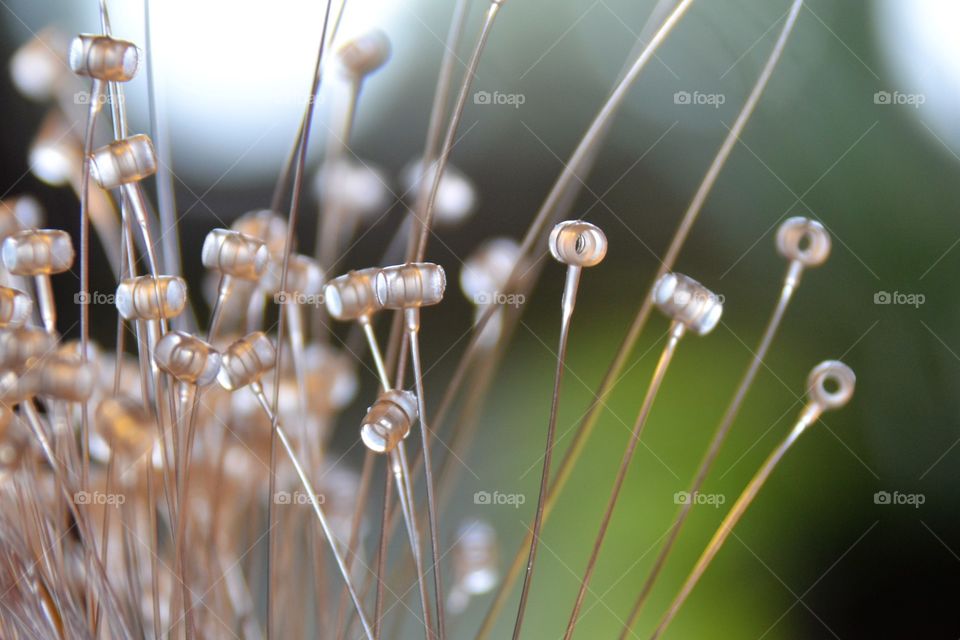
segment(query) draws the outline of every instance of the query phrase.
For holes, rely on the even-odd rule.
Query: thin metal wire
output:
[[[286,453],[308,497],[314,512],[332,551],[339,570],[348,590],[367,637],[372,640],[373,632],[368,620],[363,610],[362,605],[342,555],[337,547],[337,540],[319,503],[318,494],[315,490],[305,470],[299,461],[286,433],[279,421],[279,417],[273,410],[265,395],[262,385],[258,382],[253,382],[250,387],[268,418],[274,426],[274,430]]]
[[[19,404],[27,419],[27,425],[33,432],[41,447],[41,451],[54,472],[54,481],[62,497],[62,504],[74,519],[83,547],[90,550],[95,550],[96,546],[95,538],[85,511],[81,511],[75,503],[75,485],[72,481],[65,461],[57,456],[43,428],[41,418],[31,398]],[[95,578],[94,582],[101,601],[106,607],[111,624],[122,637],[130,637],[130,632],[126,619],[122,616],[117,597],[106,575],[105,569],[95,552],[87,555],[91,570],[90,575]]]
[[[796,423],[788,434],[767,458],[750,481],[730,510],[708,544],[651,636],[651,640],[659,638],[670,624],[689,595],[740,519],[781,459],[807,428],[817,420],[823,411],[818,405],[811,403],[806,406]]]
[[[171,169],[172,163],[171,143],[167,128],[166,107],[163,94],[159,90],[157,66],[153,53],[153,38],[150,0],[144,0],[144,33],[146,54],[148,103],[151,135],[157,150],[158,160],[156,179],[158,211],[162,230],[161,237],[164,272],[171,275],[180,275],[182,262],[173,174]],[[193,310],[188,299],[188,317],[192,318]]]
[[[195,386],[181,383],[184,387],[184,396],[180,405],[180,410],[173,428],[177,429],[185,416],[187,418],[186,445],[181,458],[182,469],[180,473],[182,480],[177,498],[178,510],[174,548],[174,560],[179,572],[184,611],[184,620],[187,640],[191,640],[196,635],[192,613],[191,591],[183,551],[183,539],[185,532],[188,511],[185,504],[188,494],[191,469],[190,461],[195,437],[197,415],[201,392]]]
[[[271,203],[270,210],[274,212],[280,212],[283,200],[283,195],[295,166],[296,161],[299,154],[299,142],[303,136],[304,120],[301,120],[297,132],[294,137],[294,144],[283,164],[274,187]],[[329,48],[335,40],[337,35],[347,0],[343,0],[340,4],[330,32],[326,37],[326,47]]]
[[[286,291],[290,259],[295,245],[297,221],[307,152],[315,105],[321,83],[323,64],[332,0],[327,0],[320,34],[320,41],[308,100],[294,147],[297,151],[290,156],[296,160],[287,226],[287,235],[284,246],[281,274],[280,291]],[[285,302],[279,306],[276,355],[273,369],[276,373],[272,391],[272,411],[271,450],[269,476],[269,495],[274,495],[276,484],[276,475],[274,450],[276,437],[281,436],[278,428],[280,383],[282,367],[286,306]],[[267,565],[268,582],[271,588],[273,584],[272,560],[276,544],[273,523],[273,500],[268,503],[268,554]],[[267,618],[267,638],[270,639],[273,603],[273,589],[268,587]],[[359,600],[352,594],[359,615],[363,618]],[[369,625],[364,621],[365,630],[371,635]],[[345,574],[345,579],[349,581],[349,575]]]
[[[794,26],[802,0],[796,0],[783,30],[746,102],[713,160],[679,224],[650,288],[664,274],[672,269],[689,234],[731,153],[756,107],[782,55],[787,40]],[[644,298],[612,361],[594,395],[594,400],[578,426],[575,435],[558,468],[555,480],[550,490],[545,511],[545,519],[549,519],[552,510],[599,419],[601,411],[614,388],[645,326],[652,308],[652,298],[649,293]],[[478,640],[487,636],[498,616],[521,569],[523,549],[529,544],[529,532],[505,574],[479,632]],[[458,387],[460,369],[459,364],[448,389],[448,393]],[[678,5],[674,12],[683,9],[683,5]],[[467,360],[466,355],[461,363]]]
[[[385,474],[383,508],[381,514],[381,530],[378,548],[376,570],[374,577],[376,584],[376,593],[374,631],[374,640],[379,640],[382,627],[383,607],[384,572],[387,558],[387,517],[390,510],[390,502],[393,477],[388,468]]]
[[[477,42],[466,69],[460,91],[451,115],[446,134],[435,167],[423,168],[424,171],[432,171],[432,183],[420,223],[419,239],[413,262],[421,262],[424,258],[440,184],[454,144],[461,119],[480,60],[503,0],[494,0],[489,7]]]
[[[550,469],[553,452],[561,386],[565,369],[565,360],[581,267],[569,265],[563,297],[560,335],[553,390],[546,438],[538,499],[529,547],[527,565],[512,637],[515,640],[519,638],[533,577],[536,554],[539,544],[547,489],[549,485]]]
[[[410,227],[411,238],[417,236],[416,250],[407,254],[414,257],[407,262],[421,262],[424,258],[434,212],[434,207],[440,183],[452,150],[462,114],[483,52],[503,0],[494,0],[486,13],[479,37],[469,60],[455,105],[452,111],[445,136],[435,165],[425,165],[420,168],[423,175],[432,175],[431,187],[422,212],[412,212],[420,226],[419,234],[414,233],[415,224]],[[401,381],[405,378],[406,364],[406,344],[401,339],[401,321],[397,313],[392,327],[388,347],[388,361],[397,353],[396,366],[396,379]]]
[[[96,121],[101,101],[100,97],[103,92],[103,84],[99,79],[95,79],[92,84],[91,97],[84,139],[84,158],[82,172],[80,202],[80,294],[84,302],[80,310],[80,327],[81,361],[86,364],[88,360],[90,309],[89,301],[90,229],[89,195],[91,167],[91,157]],[[81,405],[81,430],[82,448],[81,489],[87,491],[89,484],[89,427],[88,404],[85,400]],[[56,326],[46,328],[55,331]]]
[[[372,479],[376,455],[373,451],[368,449],[365,454],[356,500],[347,547],[346,559],[348,572],[352,572],[354,560],[358,552],[357,549],[362,522],[362,517],[365,509],[370,486]],[[340,638],[344,629],[345,615],[348,595],[345,588],[341,592],[337,612],[335,637]]]
[[[424,628],[427,638],[432,639],[434,635],[420,547],[419,527],[414,509],[415,504],[411,481],[410,470],[405,449],[401,441],[396,450],[390,452],[387,473],[393,472],[396,476],[396,485],[403,518],[406,525],[417,575],[418,586],[424,618]],[[357,320],[362,325],[370,350],[375,362],[383,391],[391,390],[391,386],[371,321],[370,316],[363,316]],[[389,545],[389,534],[392,529],[388,526],[385,536],[380,544]],[[383,579],[378,569],[377,581]],[[378,598],[378,602],[382,602],[382,593]],[[378,594],[383,585],[378,584]],[[422,405],[418,405],[418,410],[423,411]]]
[[[534,267],[528,267],[529,258],[524,258],[538,242],[538,235],[542,235],[546,222],[557,217],[572,206],[579,182],[578,178],[594,163],[596,153],[628,91],[659,47],[689,8],[692,0],[681,0],[623,75],[588,129],[561,175],[554,185],[527,232],[521,247],[521,256],[508,278],[504,290],[509,291],[521,278],[525,284],[520,291],[527,291],[535,280],[539,262],[533,261]],[[481,314],[474,326],[472,336],[451,378],[437,411],[436,425],[438,430],[473,365],[473,358],[480,352],[480,338],[491,317],[498,311],[492,307]],[[528,532],[514,559],[509,571],[498,587],[493,602],[478,631],[478,640],[489,635],[509,595],[509,589],[515,582],[522,567],[522,551],[530,545],[532,533]],[[502,336],[496,349],[490,352],[490,357],[504,348],[506,341]],[[546,506],[545,516],[548,516],[555,495],[552,490]],[[630,354],[622,354],[623,361]]]
[[[435,593],[435,601],[437,612],[437,627],[440,640],[445,639],[444,596],[441,579],[439,528],[430,442],[433,435],[429,428],[427,419],[423,379],[423,372],[418,335],[419,320],[408,320],[408,330],[420,421],[420,427],[428,509],[428,526],[430,535]],[[405,310],[408,318],[419,318],[419,307]]]
[[[724,414],[716,428],[713,437],[688,489],[688,494],[692,496],[699,492],[736,418],[749,390],[770,347],[798,283],[799,276],[795,274],[797,262],[792,262],[788,270],[788,274],[777,302],[758,346]],[[626,638],[635,624],[648,597],[667,559],[692,508],[692,501],[681,505],[670,531],[659,552],[641,589],[640,594],[621,633],[621,639]]]
[[[330,273],[341,259],[338,255],[344,211],[340,199],[331,196],[332,189],[325,189],[322,206],[323,212],[322,218],[317,225],[315,246],[319,264],[324,273]],[[347,99],[340,118],[340,126],[338,131],[333,131],[329,135],[324,167],[321,171],[335,171],[342,161],[349,144],[355,119],[355,114],[363,82],[363,78],[350,78]],[[317,306],[317,320],[322,328],[325,306]]]
[[[425,635],[428,640],[432,640],[435,636],[433,626],[422,556],[419,530],[415,514],[410,469],[404,444],[402,440],[390,454],[401,509],[407,529],[416,570],[422,610]]]
[[[660,357],[640,410],[618,470],[591,554],[570,616],[564,638],[568,640],[572,637],[586,592],[593,574],[602,544],[631,461],[645,426],[655,399],[680,339],[684,333],[684,325],[674,321],[670,329],[667,343]]]
[[[371,319],[365,315],[358,320],[361,325],[373,358],[378,375],[380,379],[380,384],[383,391],[388,391],[391,387],[388,373],[384,363],[382,354],[377,341]]]
[[[450,92],[455,64],[458,60],[456,53],[463,36],[471,0],[456,0],[453,11],[435,88],[424,150],[421,160],[419,187],[413,213],[405,218],[405,227],[399,229],[396,238],[407,235],[407,259],[411,261],[417,249],[419,238],[413,231],[413,221],[418,216],[422,217],[430,195],[428,187],[432,187],[432,180],[429,184],[423,177],[434,163],[441,140],[440,136],[445,112]]]

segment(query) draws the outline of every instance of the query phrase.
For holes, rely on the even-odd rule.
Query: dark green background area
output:
[[[648,633],[725,512],[762,460],[791,426],[808,370],[823,359],[842,357],[859,375],[855,400],[810,430],[783,461],[682,611],[668,638],[956,638],[960,632],[955,610],[960,541],[954,486],[960,465],[957,418],[960,340],[955,275],[960,268],[960,249],[950,250],[959,237],[960,161],[921,125],[925,111],[873,103],[874,92],[899,88],[881,52],[872,2],[810,0],[764,97],[698,221],[676,267],[727,297],[723,322],[710,336],[684,339],[658,399],[622,495],[585,607],[579,637],[612,638],[627,613],[675,511],[672,494],[685,488],[755,346],[777,295],[786,264],[773,248],[776,224],[788,214],[820,218],[834,234],[834,254],[825,266],[808,272],[704,491],[726,495],[725,508],[697,507],[638,628]],[[607,261],[584,273],[573,328],[558,429],[564,449],[643,297],[671,234],[769,53],[787,0],[705,0],[696,4],[634,89],[574,211],[605,229],[611,242]],[[479,186],[482,206],[473,218],[431,245],[430,257],[448,267],[453,286],[460,263],[481,238],[504,234],[519,237],[615,79],[653,2],[512,0],[503,7],[475,88],[525,95],[521,109],[468,104],[461,129],[470,129],[452,158]],[[542,453],[558,332],[563,267],[550,263],[525,306],[524,317],[484,412],[478,441],[445,518],[450,537],[460,516],[476,515],[494,520],[508,559],[532,518],[540,467],[526,472]],[[654,315],[544,536],[526,627],[530,638],[560,637],[627,437],[663,341],[666,320]],[[385,71],[407,76],[401,91],[392,95],[390,118],[362,122],[356,153],[397,172],[421,147],[441,44],[426,36],[419,44],[420,67]],[[438,401],[469,327],[471,310],[452,285],[443,306],[423,312],[426,363],[437,363],[426,380],[432,405]],[[41,112],[17,96],[3,77],[2,184],[11,184],[26,170],[25,150]],[[240,212],[267,202],[270,183],[241,189],[214,188],[205,199],[217,210]],[[76,201],[26,178],[16,189],[35,191],[49,208],[51,225],[76,228]],[[192,282],[199,283],[199,242],[214,221],[198,211],[184,226]],[[349,257],[350,266],[365,266],[379,254],[394,226],[372,232]],[[672,95],[681,90],[725,94],[721,108],[676,106]],[[525,494],[522,507],[474,505],[475,490]],[[876,491],[924,494],[922,507],[874,504]],[[876,292],[922,293],[923,306],[876,305]],[[421,5],[433,31],[444,34],[449,11],[438,3]],[[350,443],[363,399],[344,416],[337,443]],[[454,630],[467,638],[485,607],[474,606]],[[68,306],[76,285],[61,278],[60,300]],[[103,313],[102,337],[112,329],[108,309]],[[503,620],[494,637],[505,637],[509,621]],[[314,237],[309,219],[301,238]],[[5,40],[4,59],[17,42]]]

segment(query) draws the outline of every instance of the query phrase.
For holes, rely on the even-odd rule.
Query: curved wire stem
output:
[[[818,419],[822,411],[818,405],[811,403],[804,408],[798,420],[789,433],[766,459],[731,508],[712,538],[651,636],[652,640],[660,637],[675,617],[681,607],[746,510],[750,505],[780,460],[806,429]]]
[[[559,207],[570,199],[572,185],[582,181],[582,168],[590,163],[594,149],[604,140],[610,123],[621,107],[631,87],[664,41],[690,7],[694,0],[681,0],[638,57],[624,76],[617,84],[597,114],[561,173],[528,229],[521,244],[520,257],[503,288],[504,292],[512,292],[523,276],[522,272],[538,241]],[[475,349],[476,340],[495,310],[492,306],[479,317],[474,330],[474,337],[467,349]]]
[[[768,351],[799,281],[800,264],[792,261],[778,300],[755,353],[714,433],[713,437],[688,489],[689,496],[695,495],[701,488],[736,418],[750,388]],[[665,541],[651,568],[629,617],[621,633],[621,639],[626,638],[635,624],[648,597],[667,559],[692,508],[692,501],[681,505]]]
[[[341,199],[331,196],[331,189],[325,189],[322,205],[323,215],[317,225],[315,245],[319,263],[323,273],[330,273],[342,257],[339,253],[342,246],[344,213]],[[362,78],[350,78],[346,102],[342,107],[337,128],[330,131],[323,171],[335,171],[338,165],[343,161],[348,150],[354,124],[357,105],[363,84]],[[318,316],[322,319],[323,306],[317,308]]]
[[[91,164],[91,156],[96,122],[104,86],[102,81],[95,79],[92,84],[91,98],[83,145],[84,157],[82,171],[80,201],[80,296],[85,303],[80,306],[80,327],[81,359],[85,364],[88,360],[89,332],[89,305],[85,302],[89,300],[90,234],[90,222],[89,199]],[[81,487],[85,492],[88,488],[89,476],[89,434],[88,403],[84,401],[81,405],[82,470],[81,475]],[[48,322],[46,316],[44,322],[48,331],[55,331],[55,315],[51,315],[53,322]],[[42,302],[50,301],[50,291],[45,291],[46,295],[40,296]],[[49,315],[53,312],[49,311],[44,315]],[[38,295],[42,292],[38,288]]]
[[[326,48],[332,0],[326,1],[320,39],[308,100],[290,159],[295,161],[295,166],[287,226],[287,234],[284,245],[280,284],[280,291],[287,291],[290,258],[295,245],[298,214],[314,110],[322,79],[322,65]],[[279,305],[277,332],[277,345],[274,366],[275,375],[272,388],[271,435],[271,452],[273,452],[276,438],[282,435],[279,425],[279,398],[287,304]],[[273,586],[272,560],[276,545],[273,522],[273,501],[268,502],[268,554],[267,565],[268,585]],[[274,590],[268,587],[267,610],[266,616],[267,638],[271,637],[272,612],[274,601],[272,595]],[[276,482],[276,457],[271,453],[269,476],[269,496],[274,494]],[[368,636],[372,637],[372,631],[364,617],[359,599],[351,586],[351,594]],[[324,530],[339,562],[342,562],[333,540]],[[293,163],[287,163],[280,181],[285,182],[285,177]],[[293,452],[284,440],[283,445],[292,456]],[[349,582],[349,573],[344,573],[344,579]],[[301,478],[309,481],[305,473]]]
[[[631,85],[662,42],[663,37],[645,39],[645,48],[638,54],[629,58],[633,62],[625,66],[610,97],[598,113],[597,119],[585,134],[577,150],[568,163],[570,174],[562,174],[554,186],[536,218],[558,219],[572,208],[582,182],[570,178],[588,173],[596,158],[596,153],[605,137],[622,98],[621,84]],[[474,363],[473,358],[481,353],[479,339],[487,323],[499,311],[489,310],[477,319],[471,338],[444,393],[434,419],[437,431],[443,425],[457,395]],[[536,280],[543,261],[534,261],[532,266],[526,266],[529,262],[521,259],[507,280],[524,282],[521,292],[528,292]],[[480,631],[480,637],[487,635],[500,610],[504,606],[508,588],[502,582],[492,608],[493,615],[488,614]],[[529,546],[532,535],[529,531],[504,582],[513,585],[520,573],[523,549]],[[499,358],[509,340],[510,332],[505,325],[505,330],[495,349],[485,353],[491,361]],[[688,7],[677,6],[655,33],[665,35],[674,27],[672,22],[664,33],[668,20],[681,17]],[[511,326],[515,323],[520,311],[515,310],[508,315]],[[646,35],[655,19],[652,15],[642,33]],[[534,222],[527,234],[528,238],[535,236]],[[416,472],[423,458],[419,457],[413,466]],[[397,525],[395,516],[391,521],[391,530]],[[388,351],[388,362],[394,361],[393,354]],[[549,514],[550,506],[548,501],[546,513]],[[394,332],[399,325],[394,322]],[[528,244],[533,247],[535,239]]]
[[[566,283],[563,295],[561,327],[553,391],[545,445],[538,500],[531,536],[525,575],[512,637],[515,640],[519,638],[533,577],[536,555],[540,540],[540,535],[554,445],[560,394],[563,376],[571,322],[574,308],[581,268],[576,266],[568,266]]]
[[[427,640],[433,640],[435,636],[429,602],[429,595],[427,589],[420,542],[420,536],[415,514],[410,469],[404,444],[402,440],[391,454],[390,463],[393,468],[400,506],[406,526],[417,575],[417,582],[420,596],[424,630]]]
[[[617,473],[592,551],[570,616],[564,638],[568,640],[572,637],[586,592],[589,586],[603,542],[627,472],[644,429],[651,409],[678,343],[685,330],[683,325],[675,321],[670,328],[668,340],[655,369]]]
[[[297,132],[294,137],[295,142],[281,167],[271,198],[270,210],[278,214],[282,206],[284,192],[287,188],[290,177],[294,171],[299,152],[299,141],[303,138],[304,120],[301,120]],[[347,1],[343,0],[338,9],[332,26],[326,38],[326,47],[330,47],[336,38]],[[325,17],[324,30],[326,34],[326,21]],[[321,43],[321,51],[323,46]]]
[[[373,631],[365,614],[343,557],[338,548],[337,540],[319,503],[318,496],[305,470],[299,461],[286,433],[279,421],[279,416],[273,411],[260,383],[256,382],[249,386],[268,418],[271,422],[278,438],[295,470],[301,484],[309,497],[311,505],[318,521],[329,544],[340,572],[349,592],[366,635],[371,640],[373,637]]]
[[[369,489],[372,479],[376,455],[373,451],[368,449],[365,454],[360,479],[360,483],[357,493],[355,509],[351,521],[351,526],[346,555],[347,569],[351,573],[357,552],[363,515],[369,493]],[[341,638],[344,626],[348,595],[345,586],[341,593],[337,610],[335,638]],[[376,622],[373,623],[376,629]]]
[[[418,337],[419,327],[419,308],[406,309],[408,320],[408,331],[413,364],[415,383],[419,409],[428,511],[428,523],[431,541],[432,569],[434,581],[438,636],[441,640],[445,639],[444,596],[441,579],[439,528],[430,442],[432,436],[426,416],[426,409],[423,380],[423,370]]]
[[[183,545],[188,511],[186,505],[192,468],[191,457],[196,431],[196,424],[201,392],[191,385],[183,389],[179,412],[173,412],[175,417],[173,428],[182,430],[183,423],[186,419],[185,444],[183,454],[180,459],[182,469],[180,473],[182,480],[177,496],[178,512],[174,542],[174,563],[180,573],[179,577],[183,604],[186,640],[191,640],[196,636],[192,616],[192,603]]]
[[[36,438],[44,457],[53,471],[55,486],[62,497],[64,506],[73,519],[81,543],[88,552],[86,556],[89,563],[90,575],[96,577],[94,581],[96,593],[106,609],[108,620],[120,637],[131,637],[126,617],[122,615],[119,601],[107,577],[106,570],[95,551],[96,543],[94,534],[85,510],[80,510],[75,502],[76,488],[69,466],[66,461],[57,456],[43,426],[41,418],[32,398],[20,403],[28,426]]]
[[[422,175],[431,177],[430,189],[425,199],[419,198],[413,212],[417,224],[410,226],[411,240],[407,262],[417,262],[423,260],[434,214],[434,207],[441,180],[456,140],[456,135],[473,81],[502,0],[494,0],[486,13],[479,37],[469,60],[436,162],[428,165],[425,155],[421,169]],[[403,381],[406,369],[405,344],[402,340],[402,324],[397,315],[392,326],[388,344],[388,361],[392,364],[396,354],[396,379]],[[447,87],[438,85],[435,100],[435,108],[441,99],[445,102]],[[454,18],[454,26],[458,21],[456,12]],[[415,244],[411,241],[414,237],[418,238]],[[437,122],[432,119],[431,128]],[[421,197],[424,192],[421,186]],[[419,232],[414,231],[419,226]]]
[[[83,145],[83,158],[80,199],[80,294],[84,302],[80,310],[80,358],[85,365],[88,361],[89,331],[89,311],[90,223],[90,191],[91,157],[96,121],[105,84],[100,79],[93,79],[90,104]],[[36,279],[37,284],[36,291],[41,304],[41,313],[45,329],[53,335],[56,331],[56,316],[49,276],[41,276]],[[88,490],[90,460],[89,407],[86,399],[81,405],[81,470],[80,485],[83,492]],[[87,559],[86,570],[91,571],[90,555],[96,551],[86,548]],[[101,4],[101,16],[105,11],[105,6]],[[92,627],[96,632],[96,623]]]
[[[397,237],[407,236],[407,256],[409,260],[415,255],[420,237],[413,230],[412,224],[417,217],[422,217],[430,195],[428,185],[432,187],[432,181],[428,182],[423,178],[428,170],[435,162],[440,139],[445,110],[448,102],[455,64],[458,60],[456,53],[464,31],[470,0],[456,0],[448,32],[434,93],[423,156],[421,160],[419,186],[413,214],[406,217],[408,226],[399,229]]]
[[[412,488],[410,467],[402,441],[397,449],[389,454],[387,474],[392,472],[396,477],[395,483],[400,505],[400,511],[407,529],[424,617],[424,630],[427,638],[432,639],[434,635],[421,553],[419,527],[414,507],[415,503]],[[380,378],[381,388],[385,391],[392,388],[383,364],[383,360],[370,318],[362,316],[358,321],[362,326]],[[389,506],[385,501],[380,546],[386,549],[393,527],[395,511],[389,510]],[[378,560],[377,581],[377,602],[382,606],[383,568],[379,563],[385,560],[385,550]],[[358,493],[357,500],[365,500],[365,493],[363,489]],[[418,403],[418,410],[423,412],[423,406]],[[432,473],[428,477],[428,483],[432,483]],[[419,348],[416,354],[419,363]],[[428,503],[431,496],[428,492]],[[435,561],[434,568],[438,566]]]
[[[387,555],[388,551],[387,546],[388,531],[387,526],[388,513],[390,512],[390,502],[393,476],[387,468],[384,481],[383,507],[381,513],[381,529],[377,555],[376,569],[374,578],[376,582],[375,605],[374,636],[375,640],[379,640],[381,634],[383,613],[383,593]]]
[[[146,52],[148,104],[150,126],[153,140],[157,150],[158,160],[156,179],[158,213],[162,231],[160,239],[163,259],[162,263],[165,273],[179,276],[182,265],[180,239],[175,197],[170,136],[168,135],[165,97],[159,86],[157,65],[153,55],[152,9],[150,0],[144,0],[144,32]],[[188,316],[192,317],[193,310],[191,305]]]
[[[388,391],[391,387],[387,370],[384,364],[383,357],[376,337],[371,319],[366,316],[359,319],[362,329],[367,341],[379,377],[382,390]]]
[[[782,32],[745,104],[713,160],[678,226],[650,287],[664,274],[672,269],[688,236],[731,153],[752,115],[784,50],[787,39],[794,26],[802,1],[796,0]],[[643,300],[595,394],[595,399],[582,419],[558,469],[554,483],[550,490],[544,517],[548,518],[599,419],[601,410],[618,382],[622,372],[645,326],[652,308],[652,299],[649,293]],[[529,534],[515,555],[481,627],[478,639],[486,636],[492,628],[522,567],[522,553],[529,541]],[[448,389],[448,393],[457,389],[462,378],[459,364]],[[683,5],[678,5],[674,12],[683,9]],[[460,363],[467,362],[466,354]],[[477,323],[483,322],[486,314]]]
[[[489,7],[477,42],[468,64],[440,151],[435,167],[423,170],[432,172],[432,182],[425,206],[421,214],[419,236],[413,262],[423,261],[434,214],[435,204],[442,176],[448,162],[466,103],[480,60],[501,5],[499,0],[495,0]]]
[[[572,207],[581,182],[573,178],[587,173],[595,160],[596,154],[627,91],[668,34],[687,10],[691,0],[680,0],[681,4],[676,6],[643,49],[625,69],[610,96],[596,116],[567,165],[567,170],[557,180],[525,237],[524,246],[528,253],[536,242],[536,235],[542,232],[546,222],[562,215]],[[443,395],[434,420],[437,430],[441,427],[457,395],[474,363],[474,357],[481,353],[480,337],[490,319],[499,311],[492,308],[480,314],[474,327],[472,336]],[[509,590],[520,574],[523,550],[529,547],[533,535],[528,532],[516,555],[508,573],[498,589],[495,599],[479,630],[479,639],[488,635],[506,600]],[[531,263],[521,257],[508,279],[508,287],[516,287],[519,280],[525,283],[520,291],[528,291],[536,280],[542,261],[533,261],[533,266],[526,266]],[[505,331],[495,350],[486,354],[491,358],[496,358],[508,341],[506,337],[509,332]],[[547,502],[545,515],[549,515],[552,497]],[[512,312],[509,317],[515,318],[519,312]]]

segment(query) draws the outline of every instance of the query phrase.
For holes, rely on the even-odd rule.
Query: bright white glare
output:
[[[158,98],[165,105],[175,173],[194,188],[212,185],[263,183],[272,180],[291,147],[307,99],[324,18],[325,3],[315,0],[285,0],[276,3],[259,0],[151,0],[152,63],[155,67]],[[348,38],[378,27],[395,40],[391,27],[401,0],[365,0],[347,3],[334,50]],[[96,1],[67,7],[53,0],[14,0],[12,9],[23,15],[37,14],[58,15],[58,26],[68,34],[99,30]],[[145,49],[143,1],[121,2],[108,2],[114,36],[133,41]],[[333,61],[327,67],[314,123],[312,148],[320,149],[326,134],[326,108],[344,84]],[[137,78],[126,85],[132,131],[147,132],[147,67],[143,66]],[[341,3],[334,0],[331,23]]]
[[[904,107],[904,111],[919,119],[940,141],[956,152],[960,151],[960,120],[955,116],[960,108],[960,40],[956,34],[956,27],[960,20],[960,4],[954,0],[882,0],[876,7],[877,28],[886,58],[898,86],[878,87],[878,91],[898,92],[922,97],[922,105],[918,108]]]
[[[187,0],[154,0],[155,20],[152,27],[155,64],[166,85],[162,88],[169,118],[176,166],[215,180],[226,172],[226,181],[244,180],[252,176],[274,176],[291,146],[307,97],[323,23],[325,3],[314,0],[290,0],[268,3],[257,0],[238,0],[228,3]],[[373,27],[387,28],[393,0],[365,0],[362,7],[348,3],[337,42]],[[339,79],[336,67],[330,66],[317,110],[314,132],[318,141],[326,137],[326,108]]]

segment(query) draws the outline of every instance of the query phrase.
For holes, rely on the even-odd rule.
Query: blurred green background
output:
[[[949,116],[960,103],[950,62],[904,64],[915,53],[915,29],[900,14],[942,12],[942,25],[957,25],[953,2],[807,0],[780,65],[679,259],[676,268],[726,296],[724,320],[711,336],[685,338],[658,398],[619,503],[582,616],[578,637],[615,638],[676,510],[673,494],[686,486],[757,342],[777,295],[786,265],[774,248],[774,228],[789,214],[821,219],[833,233],[834,253],[826,265],[807,274],[704,491],[725,496],[725,507],[697,506],[637,629],[645,638],[738,492],[793,422],[808,370],[823,359],[842,358],[858,373],[855,401],[811,429],[783,461],[683,609],[667,638],[956,638],[960,527],[953,499],[960,462],[957,422],[960,342],[954,275],[960,267],[959,161],[951,144]],[[650,283],[670,237],[771,49],[790,3],[785,0],[707,0],[696,3],[634,88],[573,211],[605,229],[611,246],[605,263],[584,273],[571,340],[558,428],[560,457]],[[481,203],[476,215],[432,244],[429,257],[447,266],[454,284],[461,258],[487,236],[520,236],[619,72],[655,2],[620,0],[510,0],[500,14],[474,88],[524,96],[522,106],[468,104],[452,161],[477,184]],[[475,515],[495,522],[507,562],[533,516],[558,334],[563,267],[550,263],[524,309],[523,319],[484,410],[478,443],[464,459],[469,468],[443,518],[450,541],[460,518]],[[654,315],[544,536],[524,637],[561,637],[627,436],[663,342],[666,320]],[[420,1],[395,11],[385,28],[394,40],[394,62],[370,81],[361,106],[354,151],[394,175],[421,149],[450,3]],[[191,172],[189,156],[210,143],[172,125],[180,210],[195,206],[183,223],[186,266],[199,283],[199,244],[207,228],[266,204],[278,163],[258,160],[255,144],[242,180],[215,180],[234,159]],[[26,149],[44,110],[20,97],[3,77],[2,184],[41,198],[52,226],[76,229],[76,202],[69,193],[45,187],[27,173]],[[443,306],[423,313],[429,403],[436,405],[462,346],[472,311],[452,285]],[[57,22],[69,33],[97,26],[63,2],[4,3],[4,60],[36,29]],[[344,264],[366,266],[378,257],[399,221],[399,210],[359,244]],[[875,92],[912,94],[920,81],[943,89],[918,106],[876,103]],[[344,415],[337,442],[346,448],[373,386],[367,380],[355,407]],[[522,507],[476,505],[474,491],[522,493],[527,501]],[[482,596],[453,627],[454,637],[469,637],[489,601]],[[723,95],[721,106],[675,104],[677,91]],[[922,506],[876,504],[879,491],[923,495]],[[923,295],[922,305],[876,304],[879,292]],[[287,148],[296,120],[277,120],[270,138]],[[471,44],[486,3],[475,2],[468,30]],[[506,637],[512,624],[513,599],[494,637]],[[300,248],[313,244],[312,199]],[[243,99],[215,93],[225,108],[243,110]],[[68,302],[77,286],[61,278],[58,295]],[[102,333],[109,338],[112,319],[103,308]],[[105,267],[93,285],[111,289]],[[263,32],[256,47],[284,34]],[[236,47],[253,46],[241,32]],[[923,78],[902,70],[925,68]],[[308,77],[293,77],[305,91]],[[323,149],[322,126],[314,146]]]

